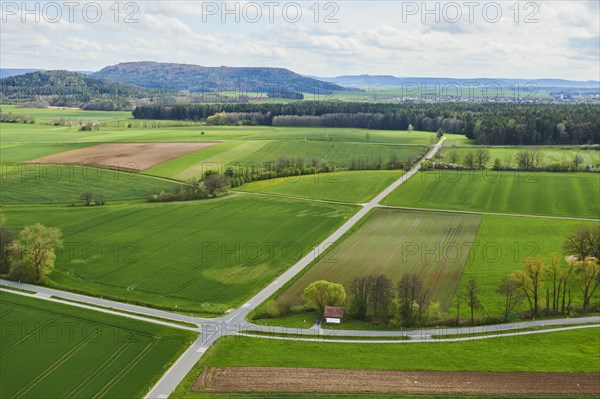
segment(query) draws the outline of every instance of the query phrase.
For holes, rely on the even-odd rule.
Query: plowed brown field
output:
[[[600,395],[600,374],[594,373],[482,372],[379,371],[369,370],[315,369],[244,367],[206,368],[193,383],[191,390],[198,392],[285,392],[366,393],[451,394],[504,395],[518,394],[523,395],[570,395],[574,396],[589,395]]]
[[[158,164],[217,144],[212,142],[192,143],[171,142],[169,143],[106,143],[60,153],[32,160],[26,163],[57,164],[74,164],[132,171],[142,171]]]

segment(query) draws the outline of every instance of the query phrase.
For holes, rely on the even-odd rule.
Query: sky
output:
[[[558,78],[576,80],[600,80],[600,2],[596,1],[359,1],[171,1],[153,0],[131,1],[49,1],[29,2],[1,0],[0,67],[95,71],[121,62],[149,61],[197,64],[207,66],[262,66],[287,68],[301,74],[326,77],[357,74],[429,77],[479,78]]]

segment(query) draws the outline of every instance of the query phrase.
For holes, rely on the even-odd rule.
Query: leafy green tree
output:
[[[58,228],[48,227],[38,223],[34,225],[27,226],[19,233],[19,240],[15,240],[11,245],[11,276],[24,276],[33,278],[33,282],[38,282],[53,269],[56,257],[56,250],[63,247],[62,233]]]
[[[345,305],[346,299],[346,293],[344,287],[340,284],[329,282],[324,280],[320,280],[312,283],[305,288],[303,295],[305,300],[309,306],[313,307],[322,312],[326,306],[341,306]]]

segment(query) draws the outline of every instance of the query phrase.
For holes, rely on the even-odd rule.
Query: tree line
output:
[[[246,119],[243,113],[255,114],[248,118],[266,126],[351,127],[384,130],[408,130],[410,124],[415,130],[435,132],[441,129],[445,133],[461,134],[483,145],[537,145],[592,144],[600,142],[600,104],[514,104],[406,103],[398,104],[378,103],[298,101],[287,103],[179,104],[170,106],[144,105],[138,107],[132,112],[136,119],[159,119],[205,121],[218,113],[237,114],[233,123]],[[256,113],[263,114],[259,119]]]

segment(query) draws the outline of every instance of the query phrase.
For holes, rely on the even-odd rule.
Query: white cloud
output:
[[[110,10],[105,10],[103,19],[94,24],[79,18],[73,23],[62,20],[58,23],[22,23],[17,18],[1,24],[1,66],[8,67],[66,68],[77,70],[96,69],[123,61],[149,60],[190,63],[212,66],[224,65],[241,66],[272,66],[285,67],[300,73],[329,76],[361,73],[409,76],[488,77],[553,77],[577,79],[598,79],[598,62],[599,8],[597,2],[540,1],[535,17],[539,22],[530,24],[522,23],[528,11],[521,8],[517,24],[509,8],[512,3],[503,2],[503,17],[496,23],[485,22],[479,9],[473,15],[475,22],[469,23],[466,11],[459,24],[442,20],[438,24],[430,17],[423,23],[419,14],[403,20],[402,3],[357,1],[337,3],[339,7],[335,15],[339,22],[327,24],[322,21],[331,10],[319,9],[319,23],[314,23],[313,3],[302,3],[302,19],[296,24],[286,22],[281,13],[281,6],[276,9],[274,24],[268,22],[265,6],[262,20],[258,24],[243,20],[236,24],[230,15],[227,23],[221,23],[221,15],[202,16],[202,1],[138,1],[137,23],[124,24],[122,18],[126,13],[121,9],[121,21],[115,24]],[[241,8],[250,2],[239,2]]]

